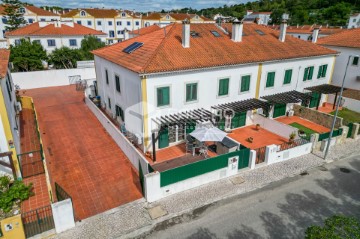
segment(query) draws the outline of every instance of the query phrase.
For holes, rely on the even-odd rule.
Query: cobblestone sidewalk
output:
[[[82,221],[74,228],[68,231],[53,237],[54,238],[130,238],[152,229],[158,223],[188,212],[205,205],[227,198],[257,189],[279,180],[297,175],[307,170],[321,165],[325,163],[323,159],[319,157],[320,152],[316,152],[316,155],[311,154],[268,166],[249,171],[245,171],[236,176],[205,185],[197,188],[173,195],[151,204],[142,199],[136,201],[95,216]],[[360,154],[359,140],[346,140],[344,144],[334,146],[329,153],[328,160],[338,160],[355,155]],[[152,207],[160,206],[167,214],[159,218],[152,220],[150,217],[147,209]],[[235,178],[241,176],[244,182],[239,184],[233,183]]]

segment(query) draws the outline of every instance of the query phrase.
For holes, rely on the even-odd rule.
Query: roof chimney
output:
[[[188,19],[185,19],[182,24],[182,46],[185,48],[189,48],[190,46],[190,23]]]
[[[316,43],[318,38],[319,32],[319,28],[314,28],[312,35],[312,43]]]
[[[280,26],[280,30],[279,39],[282,43],[283,42],[285,41],[287,26],[287,21],[285,20],[283,20]]]
[[[232,41],[237,42],[241,42],[242,40],[243,24],[239,21],[237,19],[233,22],[232,27]]]

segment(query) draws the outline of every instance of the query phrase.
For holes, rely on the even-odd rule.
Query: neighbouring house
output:
[[[350,29],[355,28],[359,28],[360,26],[360,13],[355,13],[350,16],[347,28]]]
[[[5,49],[0,49],[0,162],[1,160],[0,169],[0,175],[6,173],[4,174],[12,175],[12,171],[11,168],[4,166],[3,163],[10,163],[8,156],[4,155],[10,152],[12,153],[11,157],[13,161],[17,161],[17,154],[20,154],[20,150],[19,117],[18,113],[21,111],[21,106],[20,102],[17,102],[17,98],[15,93],[16,89],[13,83],[9,67],[9,63],[10,51]],[[17,175],[20,175],[19,169],[17,169]]]
[[[337,57],[333,76],[332,83],[336,85],[341,86],[349,58],[351,56],[347,72],[346,73],[345,87],[360,90],[360,58],[359,60],[360,52],[360,28],[355,29],[351,29],[332,35],[328,37],[319,39],[317,43],[326,47],[334,50],[340,52],[340,55]]]
[[[26,21],[26,25],[41,21],[44,22],[60,20],[60,15],[57,14],[50,11],[47,11],[41,8],[39,8],[35,6],[25,5],[25,6],[19,9],[19,11],[23,13],[24,19]],[[5,38],[5,28],[7,25],[7,18],[5,15],[5,9],[4,5],[0,5],[0,16],[1,20],[0,25],[0,41]]]
[[[145,27],[157,24],[162,27],[168,25],[172,23],[180,23],[186,19],[190,21],[190,23],[194,24],[197,23],[215,23],[215,21],[211,19],[205,18],[207,17],[196,15],[198,14],[177,13],[159,13],[155,12],[153,13],[149,13],[145,16],[142,17],[142,26]]]
[[[156,24],[154,25],[153,25],[132,31],[128,32],[128,37],[125,37],[125,41],[126,40],[129,38],[131,38],[143,35],[148,34],[150,33],[158,30],[162,28],[158,25]]]
[[[95,30],[72,22],[54,21],[52,22],[37,22],[32,24],[7,33],[6,36],[8,38],[9,44],[13,45],[17,45],[21,43],[21,39],[27,39],[31,41],[36,41],[40,43],[48,53],[50,53],[57,48],[60,48],[64,46],[74,49],[77,49],[81,47],[81,42],[84,37],[90,35],[97,37],[100,41],[105,42],[106,34],[100,31]]]
[[[244,15],[243,21],[246,22],[256,22],[259,24],[264,25],[268,25],[271,19],[270,16],[272,12],[254,12],[250,10],[248,10],[246,11],[246,15]]]
[[[106,33],[107,35],[106,44],[112,44],[121,41],[125,39],[126,31],[131,31],[136,30],[142,27],[141,20],[141,15],[138,14],[132,11],[125,10],[105,9],[87,8],[82,9],[75,9],[70,11],[66,13],[61,16],[62,20],[72,21],[75,23]]]
[[[262,97],[279,93],[297,91],[296,95],[303,94],[304,88],[329,83],[331,79],[333,67],[337,53],[336,51],[286,35],[286,23],[284,22],[280,32],[275,31],[261,25],[236,22],[219,26],[215,24],[192,24],[185,20],[182,24],[172,24],[163,29],[94,51],[98,94],[101,99],[101,105],[109,115],[121,123],[125,123],[126,130],[135,134],[145,153],[156,142],[155,147],[162,148],[176,144],[184,139],[183,128],[171,127],[159,133],[159,123],[177,120],[167,116],[174,112],[201,109],[198,114],[211,110],[212,106],[250,100],[247,109],[261,105]],[[270,116],[277,117],[285,114],[292,105],[276,105],[271,109]],[[252,110],[245,110],[234,127],[245,126],[252,116]]]

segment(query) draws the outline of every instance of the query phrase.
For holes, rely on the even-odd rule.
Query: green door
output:
[[[169,141],[168,128],[164,128],[166,129],[162,129],[159,133],[160,134],[159,137],[159,143],[158,145],[159,149],[164,148],[169,146]]]
[[[189,134],[195,130],[195,128],[196,124],[194,123],[188,123],[190,124],[186,124],[186,134]]]
[[[222,117],[218,123],[218,128],[221,130],[225,130],[225,117]]]
[[[273,118],[280,117],[280,116],[284,116],[286,113],[286,104],[276,104],[274,107]]]
[[[235,115],[231,120],[231,127],[232,129],[237,128],[244,126],[245,126],[246,122],[246,112],[241,112],[239,113],[235,113]]]
[[[309,105],[309,108],[313,108],[317,106],[320,99],[321,94],[316,92],[313,92],[312,94],[312,98]]]

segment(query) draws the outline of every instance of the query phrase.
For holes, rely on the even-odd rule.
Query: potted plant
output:
[[[247,140],[248,142],[253,143],[253,137],[249,137]]]
[[[301,130],[299,130],[298,133],[299,136],[302,137],[306,136],[305,131]]]
[[[260,124],[256,124],[256,130],[259,130],[260,128]]]
[[[289,143],[293,143],[296,136],[296,134],[297,133],[293,132],[289,135]]]

